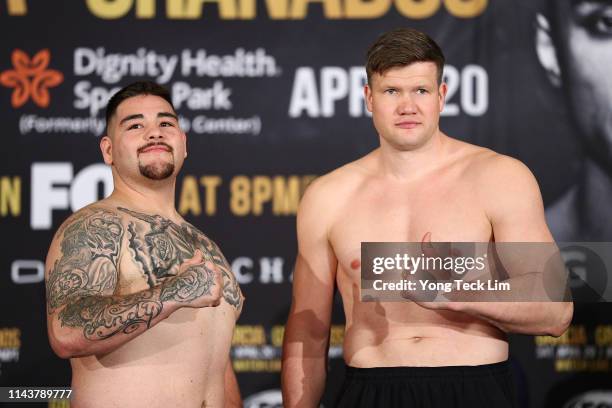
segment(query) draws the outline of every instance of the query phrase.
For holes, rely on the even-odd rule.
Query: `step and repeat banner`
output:
[[[98,142],[104,128],[104,107],[110,94],[134,80],[150,78],[168,87],[188,138],[189,156],[177,184],[176,205],[182,215],[217,242],[226,255],[247,299],[233,338],[232,357],[246,407],[280,407],[280,360],[283,331],[291,300],[291,276],[296,253],[295,215],[302,192],[313,179],[376,148],[378,139],[363,101],[365,51],[378,35],[394,27],[413,27],[429,33],[442,47],[448,60],[444,75],[450,89],[440,127],[450,135],[518,158],[529,166],[540,183],[552,231],[560,241],[612,241],[612,109],[612,81],[608,71],[612,60],[612,1],[540,0],[98,0],[62,1],[0,0],[0,113],[3,126],[0,171],[0,386],[69,386],[70,365],[53,354],[46,338],[44,275],[44,258],[55,230],[71,212],[112,192],[111,170],[102,163]],[[560,338],[541,336],[511,336],[512,362],[521,403],[525,407],[612,407],[612,309],[603,303],[579,304],[570,329]],[[340,299],[336,300],[330,342],[330,372],[324,407],[332,406],[342,374],[343,317]],[[588,281],[584,253],[566,257],[573,271]]]

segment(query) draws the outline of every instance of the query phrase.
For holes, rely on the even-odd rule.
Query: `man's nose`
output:
[[[145,133],[145,138],[149,140],[158,139],[164,138],[163,133],[159,127],[157,126],[150,126]]]
[[[397,106],[397,113],[401,115],[405,115],[414,114],[416,113],[416,105],[410,96],[406,96],[402,97]]]

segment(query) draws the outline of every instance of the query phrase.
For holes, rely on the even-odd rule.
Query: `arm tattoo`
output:
[[[211,294],[211,289],[214,285],[214,272],[210,270],[204,265],[195,265],[187,269],[180,275],[174,278],[165,285],[162,290],[160,296],[161,301],[167,301],[188,302],[196,299],[202,296]]]
[[[75,216],[71,223],[65,228],[62,242],[60,244],[62,255],[55,263],[49,274],[47,285],[48,312],[51,313],[65,304],[70,300],[79,297],[112,293],[117,283],[117,264],[123,231],[121,220],[112,212],[104,210],[95,210],[91,212],[84,212]]]
[[[162,305],[152,291],[143,292],[121,298],[106,296],[113,293],[117,282],[117,265],[123,234],[123,228],[120,218],[113,212],[101,209],[85,211],[76,215],[73,220],[62,229],[63,239],[60,244],[62,256],[55,263],[49,274],[47,288],[48,314],[66,305],[57,316],[62,326],[82,328],[85,337],[92,340],[107,338],[119,332],[129,333],[135,330],[143,324],[149,326],[153,318],[161,313]]]
[[[84,336],[91,340],[100,340],[108,338],[120,332],[128,334],[143,326],[149,328],[153,319],[161,313],[163,305],[159,299],[159,289],[145,291],[122,297],[89,297],[81,298],[74,302],[68,304],[59,314],[62,325],[78,328],[82,327]]]
[[[229,266],[214,243],[190,225],[181,227],[169,220],[157,215],[152,216],[121,208],[118,209],[144,222],[130,222],[128,226],[129,246],[134,259],[146,276],[150,289],[125,296],[112,296],[118,280],[118,262],[124,230],[120,217],[115,212],[103,209],[90,209],[79,213],[56,234],[61,238],[61,255],[49,273],[47,288],[48,313],[52,314],[59,309],[58,318],[62,326],[82,329],[84,337],[91,340],[102,340],[119,333],[129,334],[143,327],[149,328],[155,318],[161,314],[165,301],[188,302],[210,293],[214,283],[214,272],[202,264],[193,266],[177,276],[181,262],[192,257],[195,249],[200,248],[207,259],[222,267],[224,282],[224,297],[237,308],[241,301],[238,295],[238,303],[226,294],[226,287],[230,287],[229,293],[241,293],[229,271]]]

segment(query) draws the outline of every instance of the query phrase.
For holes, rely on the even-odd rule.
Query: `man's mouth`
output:
[[[403,129],[411,129],[416,127],[420,125],[420,122],[412,121],[403,121],[395,124],[395,126],[400,128]]]
[[[163,152],[171,152],[173,151],[172,147],[164,143],[152,143],[144,146],[138,149],[138,153]]]

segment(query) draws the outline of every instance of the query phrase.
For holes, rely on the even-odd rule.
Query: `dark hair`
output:
[[[398,28],[380,35],[375,43],[371,45],[367,52],[367,59],[366,68],[368,83],[371,83],[371,78],[374,73],[382,74],[392,68],[406,66],[416,62],[432,62],[436,64],[438,76],[438,83],[442,83],[442,77],[445,59],[441,49],[436,42],[431,39],[428,35],[417,30],[409,28]]]
[[[109,123],[113,115],[115,114],[118,107],[123,101],[129,98],[141,95],[148,95],[159,96],[168,102],[174,111],[174,108],[170,94],[168,90],[162,86],[152,81],[140,81],[129,84],[120,90],[111,97],[106,107],[106,111],[105,115],[106,119],[106,133],[108,133],[108,129]]]
[[[558,45],[561,44],[560,40],[562,40],[563,31],[566,27],[567,23],[562,18],[562,14],[565,10],[564,7],[571,9],[570,5],[558,2],[558,0],[546,0],[541,10],[543,15],[546,17],[549,24],[549,32],[552,38],[554,44]],[[560,52],[558,48],[556,52]]]

